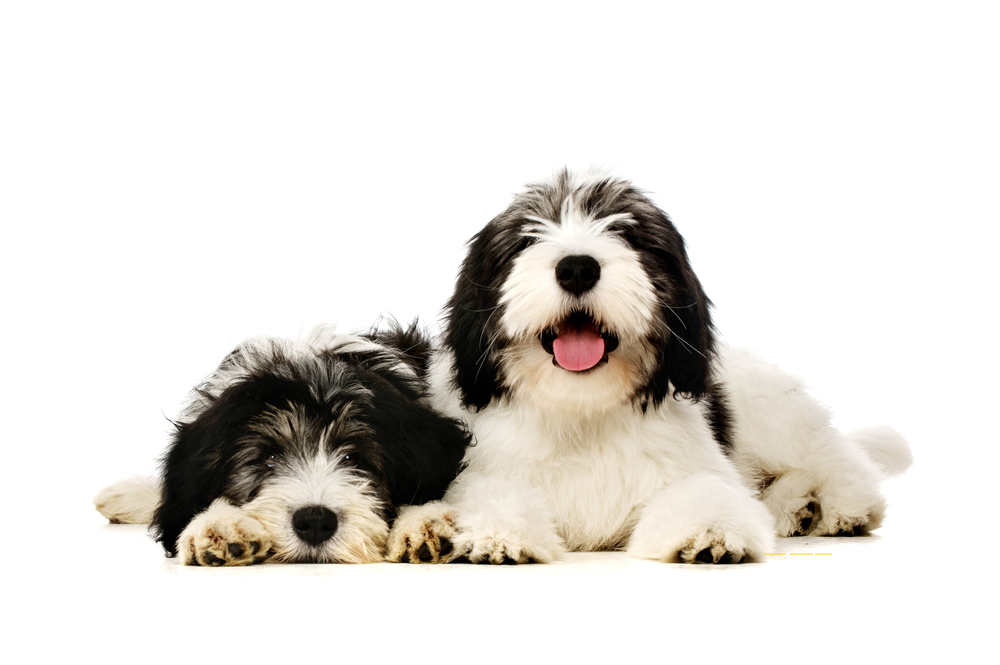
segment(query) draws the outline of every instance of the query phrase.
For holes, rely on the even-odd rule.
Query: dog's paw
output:
[[[540,539],[533,540],[516,531],[506,532],[478,533],[474,531],[460,531],[456,538],[453,562],[460,563],[491,564],[497,565],[508,564],[547,563],[559,558],[563,547],[556,541],[547,544]]]
[[[878,501],[847,506],[838,506],[835,502],[828,500],[822,501],[813,494],[778,503],[773,501],[768,502],[768,506],[775,518],[777,535],[781,537],[802,536],[853,536],[862,535],[879,526],[884,506]]]
[[[392,562],[413,563],[443,563],[450,560],[454,552],[454,541],[456,534],[454,510],[446,504],[437,501],[418,506],[403,506],[390,531],[385,560]]]
[[[807,535],[818,521],[820,516],[820,505],[816,496],[808,495],[785,500],[780,502],[769,502],[768,507],[775,519],[776,533],[779,537],[787,537]]]
[[[733,564],[746,562],[752,559],[752,555],[747,546],[741,539],[726,535],[724,531],[710,528],[699,533],[688,540],[681,546],[676,555],[676,559],[682,563],[711,564]]]
[[[221,566],[250,565],[264,560],[268,557],[271,546],[270,536],[259,521],[238,508],[226,504],[214,505],[193,519],[178,538],[178,554],[182,565]]]
[[[157,479],[147,477],[138,476],[119,481],[101,490],[93,499],[94,507],[113,524],[149,524],[160,499],[160,485]]]
[[[881,525],[881,509],[875,505],[869,510],[841,510],[836,507],[828,508],[825,502],[820,509],[820,517],[815,527],[808,535],[813,536],[857,536],[864,535]]]
[[[818,492],[819,514],[809,535],[814,536],[857,536],[866,534],[882,525],[885,509],[885,500],[875,487],[856,486],[822,489]]]

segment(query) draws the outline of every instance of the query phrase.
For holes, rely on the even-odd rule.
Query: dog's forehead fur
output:
[[[362,337],[347,335],[336,336],[330,327],[318,327],[307,340],[264,338],[252,339],[241,344],[225,358],[217,370],[195,389],[190,402],[180,416],[180,422],[191,422],[223,395],[225,391],[244,391],[240,396],[269,396],[273,402],[284,393],[290,399],[317,404],[347,400],[363,402],[371,393],[358,378],[356,369],[360,366],[377,375],[390,376],[400,388],[413,395],[420,394],[420,385],[415,372],[401,357],[382,346]]]

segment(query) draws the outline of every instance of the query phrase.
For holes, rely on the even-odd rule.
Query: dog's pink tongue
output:
[[[552,345],[554,356],[560,367],[573,371],[581,371],[589,369],[597,365],[604,356],[605,342],[593,324],[589,324],[579,328],[568,327],[555,338]]]

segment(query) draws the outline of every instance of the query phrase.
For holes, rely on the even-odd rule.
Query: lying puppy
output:
[[[628,182],[615,178],[561,173],[550,181],[533,185],[472,239],[448,308],[443,343],[431,366],[432,401],[441,413],[466,421],[477,443],[467,451],[466,466],[448,491],[445,506],[429,506],[398,527],[389,548],[391,558],[423,534],[454,540],[453,556],[490,563],[550,561],[566,550],[626,549],[637,556],[667,561],[733,563],[757,559],[772,547],[773,535],[855,535],[880,526],[886,505],[877,487],[884,473],[899,473],[911,463],[907,444],[893,429],[877,428],[845,436],[830,427],[828,414],[791,376],[743,351],[717,347],[706,295],[690,265],[683,240],[668,217]]]
[[[95,499],[98,509],[113,522],[145,522],[152,518],[152,529],[169,556],[179,555],[182,564],[210,566],[249,564],[266,559],[277,562],[361,563],[382,561],[391,522],[401,506],[439,499],[457,472],[469,435],[457,422],[434,413],[422,399],[429,344],[412,325],[408,330],[398,329],[361,336],[337,336],[332,328],[318,327],[305,342],[263,338],[243,343],[195,390],[193,399],[182,415],[163,463],[163,482],[130,479],[104,489]],[[414,558],[435,559],[443,546],[436,540],[433,556],[420,542],[412,551]]]

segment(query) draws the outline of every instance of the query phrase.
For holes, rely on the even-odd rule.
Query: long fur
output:
[[[179,555],[183,564],[240,565],[267,559],[279,562],[369,562],[382,560],[391,522],[401,507],[440,499],[457,472],[469,435],[458,422],[438,415],[426,404],[424,374],[431,346],[414,325],[407,329],[397,326],[360,336],[336,335],[332,327],[319,327],[304,341],[263,338],[240,344],[196,390],[177,424],[177,431],[164,458],[162,480],[125,481],[101,492],[98,508],[113,521],[139,521],[148,516],[149,497],[159,493],[151,528],[169,556]]]
[[[466,452],[466,467],[449,490],[441,509],[450,511],[449,539],[455,539],[454,557],[492,563],[553,560],[566,550],[626,549],[638,556],[668,561],[723,563],[759,559],[777,535],[849,535],[877,528],[884,514],[884,501],[877,488],[885,470],[901,471],[910,462],[905,441],[888,427],[845,437],[830,426],[828,413],[804,391],[800,382],[749,353],[717,344],[708,300],[687,256],[683,239],[667,215],[629,182],[601,174],[561,172],[548,181],[532,185],[472,239],[447,310],[443,342],[430,367],[433,404],[446,415],[466,421],[477,442]],[[599,331],[606,353],[599,363],[586,371],[565,370],[553,357],[553,340],[575,328]],[[556,269],[567,256],[599,265],[599,277],[590,289],[566,288]]]

